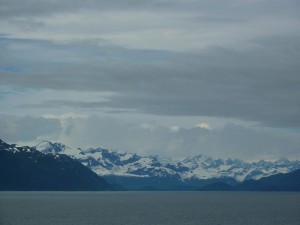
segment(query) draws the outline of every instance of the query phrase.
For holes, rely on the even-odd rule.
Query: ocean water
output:
[[[0,225],[300,225],[300,193],[280,193],[234,192],[0,192]]]

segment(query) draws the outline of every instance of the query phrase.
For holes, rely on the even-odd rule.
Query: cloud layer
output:
[[[9,140],[28,142],[43,138],[47,138],[85,145],[91,144],[100,146],[156,153],[181,157],[198,151],[222,156],[226,154],[252,158],[274,155],[296,157],[300,123],[300,63],[300,16],[299,12],[300,4],[298,0],[187,0],[118,0],[114,1],[102,0],[79,1],[75,0],[29,0],[25,2],[18,0],[0,0],[0,114],[1,136]],[[58,115],[69,113],[82,116],[62,120]]]
[[[44,118],[1,116],[1,137],[7,141],[33,145],[45,139],[56,141],[62,141],[69,146],[86,148],[91,147],[101,147],[133,152],[150,155],[158,155],[166,157],[181,158],[202,154],[223,158],[239,158],[248,160],[269,159],[274,159],[287,156],[292,159],[300,157],[299,152],[300,136],[291,133],[275,132],[267,129],[263,130],[255,128],[248,128],[238,125],[230,123],[221,128],[209,129],[196,126],[188,128],[184,128],[174,125],[169,127],[160,125],[142,123],[130,123],[117,119],[106,117],[102,118],[97,116],[85,117],[69,114],[60,117]]]
[[[2,86],[36,90],[37,95],[39,90],[48,89],[62,92],[59,96],[51,94],[37,102],[29,103],[25,98],[19,107],[45,108],[50,109],[54,108],[97,109],[122,110],[133,111],[145,114],[178,116],[205,116],[231,118],[257,122],[267,126],[288,127],[300,127],[300,106],[297,102],[300,98],[300,79],[299,75],[300,67],[298,61],[300,54],[300,39],[295,37],[270,37],[254,41],[251,49],[236,50],[223,48],[208,48],[200,52],[188,53],[181,53],[165,51],[132,50],[109,45],[101,46],[91,43],[79,42],[64,44],[56,44],[48,41],[38,42],[2,38],[0,44],[4,50],[1,82]],[[103,99],[86,96],[83,100],[76,97],[63,98],[65,90],[73,91],[90,92],[106,93]]]

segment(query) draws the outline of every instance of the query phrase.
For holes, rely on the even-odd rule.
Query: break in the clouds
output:
[[[260,152],[259,156],[274,154],[295,157],[296,145],[294,139],[299,134],[300,120],[300,63],[300,18],[299,13],[300,5],[298,0],[228,0],[171,0],[140,1],[135,0],[119,1],[52,1],[48,0],[38,1],[0,0],[0,71],[1,135],[10,140],[31,141],[44,137],[84,143],[103,146],[141,151],[181,156],[180,149],[187,149],[186,154],[201,152],[224,155],[228,154],[240,156],[248,151],[247,157],[254,158]],[[61,115],[70,112],[84,116],[73,120],[66,134],[45,115]],[[246,138],[235,138],[236,133],[225,124],[233,124],[242,127],[241,133],[250,132],[256,141],[251,142]],[[40,118],[24,125],[24,118]],[[102,134],[99,127],[103,130],[115,130],[107,135]],[[121,133],[112,128],[117,120]],[[85,135],[84,129],[94,131],[92,135]],[[32,134],[22,132],[27,129],[32,125]],[[10,117],[11,125],[4,119],[9,115],[18,117]],[[248,150],[252,143],[257,143],[254,150]],[[138,136],[142,141],[136,142],[130,140]],[[173,140],[169,135],[182,135]],[[196,133],[203,130],[207,133]],[[97,138],[104,135],[105,139]],[[224,141],[227,134],[229,139]]]

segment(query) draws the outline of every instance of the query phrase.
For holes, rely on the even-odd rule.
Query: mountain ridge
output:
[[[257,180],[261,178],[266,177],[280,173],[286,173],[291,172],[300,168],[300,160],[291,161],[287,159],[280,159],[273,162],[261,160],[256,162],[249,163],[238,159],[215,159],[209,156],[199,155],[181,160],[163,159],[158,156],[141,156],[134,153],[111,150],[101,148],[97,148],[79,149],[81,148],[72,149],[61,143],[53,143],[48,141],[44,141],[35,146],[36,149],[47,154],[65,154],[70,156],[75,159],[79,160],[82,164],[88,167],[100,176],[121,176],[145,178],[145,177],[152,178],[174,178],[186,182],[194,179],[203,180],[226,177],[233,178],[239,182],[251,179]]]
[[[254,179],[247,180],[241,183],[236,185],[232,185],[222,182],[215,182],[204,186],[198,189],[198,191],[260,191],[258,192],[273,191],[296,192],[300,192],[300,169],[284,174],[281,173],[269,176],[270,177],[264,177],[258,180],[252,180]]]

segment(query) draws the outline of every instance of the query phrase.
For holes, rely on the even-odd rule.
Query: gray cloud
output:
[[[0,115],[0,138],[6,141],[14,143],[19,142],[27,142],[34,141],[38,138],[50,138],[48,139],[58,138],[61,128],[60,121],[56,119],[36,118],[28,116],[22,117],[11,116],[5,115]]]
[[[95,9],[100,11],[115,10],[134,10],[138,9],[147,10],[158,10],[165,9],[163,10],[177,9],[180,7],[187,6],[183,0],[155,0],[151,1],[141,0],[119,0],[115,1],[103,0],[98,1],[96,0],[83,1],[75,0],[67,0],[63,1],[55,0],[56,1],[50,0],[43,1],[35,0],[28,0],[25,5],[22,0],[2,0],[1,3],[3,6],[0,10],[0,14],[3,17],[8,17],[37,16],[68,12],[77,12],[78,10],[89,9]],[[204,4],[207,4],[207,1],[203,1]]]
[[[188,128],[172,127],[134,122],[126,122],[123,120],[110,117],[100,117],[96,116],[86,117],[69,117],[57,119],[52,119],[28,117],[14,117],[2,115],[0,119],[1,126],[5,128],[1,132],[1,137],[5,140],[11,142],[29,142],[33,144],[44,139],[50,139],[56,141],[62,141],[69,146],[86,148],[91,147],[101,147],[133,152],[141,154],[154,154],[166,157],[172,157],[179,158],[201,154],[210,155],[216,157],[226,158],[230,157],[250,160],[265,159],[274,159],[286,156],[293,158],[299,158],[299,134],[295,134],[280,132],[275,132],[268,129],[262,130],[255,128],[247,128],[240,125],[228,124],[222,128],[214,129],[208,129],[197,127]],[[12,127],[16,128],[12,133]]]
[[[2,32],[14,37],[29,37],[33,39],[68,40],[94,38],[106,38],[127,45],[137,46],[146,44],[151,47],[159,45],[164,48],[179,46],[183,44],[187,45],[192,42],[191,49],[195,46],[198,39],[199,44],[205,45],[219,36],[219,42],[225,43],[231,39],[234,45],[242,36],[243,40],[251,37],[262,36],[266,33],[286,33],[295,32],[299,17],[299,0],[288,0],[284,2],[277,0],[245,1],[241,0],[194,0],[190,1],[180,0],[154,0],[150,1],[140,0],[118,0],[114,1],[102,0],[91,0],[87,1],[69,0],[62,1],[54,0],[28,0],[25,5],[21,0],[2,0],[0,11],[1,20],[0,25]],[[170,39],[171,35],[178,36],[175,40]]]
[[[155,126],[148,124],[127,123],[121,120],[109,118],[90,117],[85,119],[73,119],[68,121],[68,133],[64,139],[67,143],[75,145],[80,145],[84,147],[91,146],[99,146],[99,142],[104,147],[125,150],[142,154],[156,154],[161,156],[178,158],[202,154],[211,155],[215,157],[228,158],[228,157],[252,160],[263,159],[274,159],[286,156],[293,158],[299,158],[299,135],[289,134],[267,130],[261,130],[254,128],[247,128],[239,125],[229,124],[223,128],[210,130],[201,128],[180,128],[172,130],[168,127],[162,126]]]
[[[0,122],[1,127],[0,134],[1,139],[7,142],[33,145],[45,139],[55,141],[61,141],[72,147],[101,147],[133,152],[141,154],[151,155],[155,154],[165,157],[171,157],[179,158],[201,154],[209,155],[222,158],[237,158],[249,160],[266,159],[274,159],[282,157],[288,157],[292,159],[299,158],[299,134],[287,133],[280,131],[274,131],[269,129],[247,128],[240,125],[228,124],[222,128],[213,129],[209,129],[197,127],[187,128],[182,128],[175,126],[166,126],[133,122],[126,122],[123,120],[110,117],[100,117],[96,116],[84,117],[38,118],[29,116],[23,117],[0,115]]]
[[[82,9],[113,10],[125,10],[123,9],[132,10],[140,9],[155,10],[190,10],[203,12],[212,11],[220,13],[241,13],[241,14],[257,12],[258,13],[266,14],[284,12],[297,12],[297,7],[299,7],[299,1],[295,0],[286,0],[284,5],[281,0],[259,0],[255,1],[231,0],[225,2],[221,0],[197,0],[193,1],[177,0],[154,0],[150,1],[142,0],[118,0],[114,1],[104,0],[91,0],[87,1],[71,0],[60,1],[58,0],[28,0],[25,5],[24,2],[20,0],[1,0],[1,16],[42,15],[49,13],[53,13],[71,11]],[[234,9],[238,9],[235,12]]]
[[[18,0],[0,0],[0,92],[1,114],[18,115],[22,117],[1,116],[1,136],[10,140],[32,141],[44,137],[72,142],[109,146],[149,153],[158,153],[162,151],[164,155],[175,155],[179,157],[201,151],[215,155],[235,155],[248,158],[276,156],[289,155],[296,158],[300,123],[300,82],[299,71],[300,45],[299,0],[191,0],[156,0],[152,1],[138,0],[90,0],[86,1],[30,0],[25,2]],[[204,116],[215,122],[233,121],[244,126],[229,125],[221,129],[210,130],[190,128],[184,125],[185,118],[190,122]],[[86,117],[47,120],[43,115],[61,115],[69,112]],[[135,117],[157,120],[155,125],[141,127],[138,122],[131,124]],[[170,130],[165,121],[180,122],[186,129],[174,127]],[[110,115],[120,120],[93,117],[89,115]],[[256,128],[249,128],[249,124],[255,124]]]
[[[271,37],[255,40],[251,49],[234,50],[227,48],[208,48],[202,52],[188,53],[178,53],[162,51],[132,50],[107,45],[103,47],[92,45],[87,46],[82,42],[79,46],[75,43],[65,45],[46,42],[41,42],[31,46],[32,42],[19,40],[20,45],[25,44],[28,52],[22,54],[23,50],[9,49],[10,40],[6,40],[5,60],[7,67],[11,64],[25,72],[19,72],[3,71],[1,77],[1,85],[18,86],[24,88],[46,88],[56,90],[107,91],[115,94],[100,102],[88,100],[85,101],[54,99],[27,105],[27,107],[41,107],[50,108],[55,107],[96,108],[124,109],[148,114],[161,115],[210,116],[214,117],[235,118],[243,120],[258,122],[267,126],[296,127],[300,126],[300,106],[297,102],[300,98],[300,80],[299,76],[300,66],[298,62],[300,55],[300,44],[298,36],[293,37]],[[59,61],[55,58],[56,54],[60,55]],[[30,53],[31,47],[35,49],[34,53]],[[41,50],[46,52],[40,55]]]

